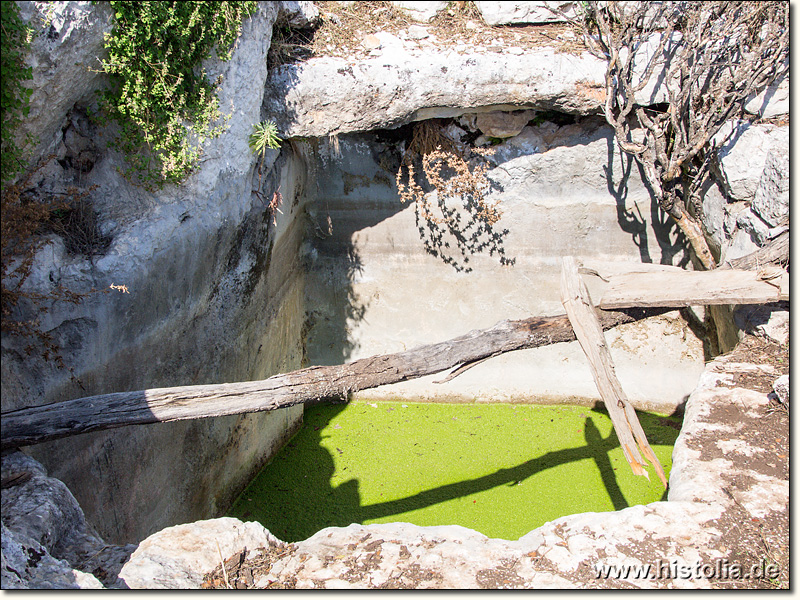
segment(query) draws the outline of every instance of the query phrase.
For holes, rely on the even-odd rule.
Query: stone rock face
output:
[[[37,2],[25,1],[19,3],[22,19],[33,26],[34,30],[28,62],[32,68],[33,82],[29,85],[33,90],[30,100],[30,112],[19,132],[21,136],[29,134],[37,139],[32,156],[42,156],[56,150],[56,137],[64,123],[65,117],[76,103],[90,99],[92,95],[107,80],[100,71],[100,62],[106,55],[103,45],[104,35],[111,32],[113,25],[111,8],[106,5],[89,2]]]
[[[393,128],[410,122],[432,118],[457,116],[469,112],[506,109],[511,110],[525,107],[582,114],[599,111],[604,68],[600,61],[587,54],[579,57],[543,49],[517,56],[476,50],[468,54],[452,52],[422,52],[411,43],[394,47],[391,53],[355,62],[337,58],[317,58],[298,64],[280,66],[272,71],[268,80],[263,112],[275,121],[285,137],[313,137],[384,128]]]
[[[319,17],[319,11],[312,1],[301,0],[284,0],[279,3],[276,24],[291,28],[303,28],[311,26],[316,22]]]
[[[769,125],[752,125],[746,122],[738,122],[722,129],[713,140],[718,144],[719,166],[727,192],[733,200],[754,200],[769,158],[770,169],[781,171],[788,153],[788,126],[780,127]],[[788,211],[788,192],[783,197]]]
[[[653,71],[645,87],[635,93],[635,99],[638,104],[646,106],[669,101],[669,95],[665,80],[670,60],[681,42],[682,37],[679,32],[674,32],[666,43],[660,55],[655,55],[663,36],[659,33],[655,33],[644,43],[640,46],[634,57],[633,66],[634,76],[633,80],[636,85],[640,82],[651,62],[655,63]]]
[[[788,375],[783,375],[774,381],[773,388],[774,392],[783,404],[789,404],[790,388],[790,380]]]
[[[503,139],[518,136],[527,124],[535,116],[535,111],[524,111],[512,112],[496,111],[487,113],[477,113],[475,120],[475,125],[485,136]]]
[[[135,548],[135,545],[119,546],[108,545],[93,532],[76,500],[62,482],[47,475],[41,464],[19,451],[14,451],[2,457],[2,497],[3,557],[2,572],[3,588],[56,589],[118,587],[117,574]]]
[[[430,22],[438,12],[446,8],[448,3],[444,1],[401,1],[392,1],[392,4],[401,9],[413,19],[422,22]]]
[[[789,94],[790,90],[789,79],[788,75],[768,88],[756,95],[746,103],[745,108],[750,114],[756,114],[765,119],[789,115],[790,98]]]
[[[19,589],[104,589],[102,584],[95,576],[73,569],[66,561],[53,558],[42,545],[32,539],[11,531],[2,523],[2,562],[0,566],[0,581],[4,590]]]
[[[748,254],[764,244],[784,229],[780,226],[788,225],[789,205],[789,163],[788,126],[754,125],[744,122],[737,122],[724,127],[715,137],[715,142],[719,147],[716,171],[721,188],[728,201],[724,203],[714,202],[712,198],[704,201],[704,207],[709,207],[706,225],[723,250],[723,259],[733,259]],[[720,235],[720,220],[723,224],[724,235]]]
[[[789,310],[779,305],[744,305],[736,308],[734,312],[734,319],[739,329],[750,334],[764,337],[778,344],[784,345],[788,343],[790,333]]]
[[[141,543],[120,572],[120,577],[130,589],[196,589],[200,587],[203,577],[222,561],[221,557],[226,558],[245,548],[253,549],[279,543],[263,526],[254,522],[243,523],[237,519],[228,517],[169,527],[151,536]]]
[[[205,67],[211,78],[221,75],[220,110],[232,115],[225,133],[207,143],[201,167],[181,186],[168,186],[156,194],[131,184],[118,171],[125,166],[121,156],[107,147],[111,132],[88,123],[83,116],[98,80],[72,72],[76,61],[84,73],[111,23],[103,4],[57,3],[53,26],[63,33],[34,42],[33,59],[37,94],[47,94],[47,108],[34,104],[36,119],[30,124],[44,148],[62,148],[49,164],[36,189],[57,193],[68,185],[98,186],[88,195],[109,247],[91,259],[75,253],[58,236],[39,253],[26,289],[44,294],[58,284],[79,293],[99,288],[111,293],[91,293],[81,304],[54,304],[40,324],[61,347],[67,370],[27,356],[25,346],[29,341],[2,336],[2,410],[101,393],[197,383],[258,379],[299,367],[302,359],[303,281],[298,255],[304,229],[297,220],[298,207],[286,206],[273,222],[263,201],[251,192],[260,181],[255,169],[257,159],[246,143],[254,124],[261,120],[267,53],[277,7],[267,2],[243,24],[242,36],[230,61],[208,60]],[[285,411],[93,433],[32,447],[31,453],[72,489],[88,517],[106,540],[118,542],[136,541],[168,525],[219,514],[300,423],[302,407]],[[304,173],[273,151],[266,157],[262,195],[280,189],[290,200],[304,183]],[[127,286],[128,294],[109,290],[111,284]],[[161,491],[154,499],[151,484]]]
[[[577,16],[577,7],[579,3],[573,2],[549,1],[507,2],[491,1],[476,1],[475,4],[488,25],[527,24],[558,22],[564,22]]]

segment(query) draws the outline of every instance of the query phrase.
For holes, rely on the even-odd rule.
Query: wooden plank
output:
[[[0,445],[4,448],[34,444],[91,431],[134,425],[275,410],[303,403],[347,401],[351,392],[437,373],[510,351],[575,340],[575,335],[567,317],[563,315],[501,322],[491,328],[474,331],[449,341],[424,346],[404,352],[366,358],[342,365],[311,367],[259,381],[154,389],[98,395],[2,413],[0,423]],[[665,309],[631,309],[604,313],[602,327],[607,328],[663,313]]]
[[[604,338],[603,331],[585,285],[578,273],[578,267],[573,257],[563,257],[562,262],[561,287],[561,299],[579,342],[589,362],[595,382],[601,397],[608,411],[624,454],[634,473],[649,478],[642,455],[652,463],[665,488],[667,483],[663,469],[648,443],[635,411],[627,398],[615,373],[612,359]]]
[[[711,271],[698,271],[626,273],[612,276],[598,304],[601,309],[616,309],[635,306],[646,307],[681,307],[697,305],[736,304],[762,304],[789,299],[789,276],[784,271],[782,276],[769,278],[764,272],[732,269],[719,269]]]

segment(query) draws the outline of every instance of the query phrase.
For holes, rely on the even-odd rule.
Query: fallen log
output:
[[[438,373],[453,368],[461,369],[478,361],[510,351],[576,340],[569,318],[562,315],[501,322],[488,329],[474,331],[448,341],[419,347],[408,351],[361,359],[343,365],[310,367],[258,381],[152,389],[99,395],[15,410],[0,414],[0,445],[3,449],[34,444],[88,432],[133,425],[269,411],[304,403],[347,401],[349,393]],[[664,313],[666,309],[636,309],[621,311],[604,311],[600,317],[604,329]]]
[[[577,265],[572,256],[562,258],[561,289],[562,302],[581,346],[589,362],[597,388],[608,412],[626,459],[632,469],[634,474],[644,476],[649,480],[649,475],[644,466],[642,455],[651,462],[666,490],[667,482],[664,471],[648,442],[644,431],[633,408],[616,376],[610,352],[606,344],[598,314],[595,310],[585,284],[580,278]]]

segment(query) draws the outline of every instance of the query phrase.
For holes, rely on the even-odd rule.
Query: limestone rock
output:
[[[54,151],[59,140],[65,116],[76,103],[89,100],[93,94],[107,79],[100,71],[100,62],[106,55],[103,45],[104,35],[111,32],[113,26],[112,11],[106,4],[83,1],[53,2],[26,2],[20,2],[21,17],[34,28],[28,61],[32,68],[30,111],[19,131],[21,136],[29,134],[38,140],[31,154],[38,157]]]
[[[508,2],[504,1],[476,1],[475,4],[488,25],[500,25],[534,23],[564,22],[577,16],[577,2],[547,1]]]
[[[670,60],[681,43],[682,37],[679,32],[673,32],[659,56],[654,56],[662,40],[663,34],[659,33],[654,33],[638,48],[633,60],[633,81],[635,85],[639,84],[651,62],[656,63],[645,87],[635,93],[635,100],[638,105],[651,105],[659,103],[668,102],[669,96],[665,80]]]
[[[419,40],[427,38],[430,36],[428,30],[424,27],[417,25],[413,25],[408,28],[407,33],[408,39]]]
[[[294,0],[284,0],[278,3],[278,12],[275,24],[291,28],[305,28],[313,25],[318,19],[320,14],[318,9],[312,1]]]
[[[725,248],[728,243],[725,227],[725,221],[728,214],[728,205],[727,200],[721,191],[716,183],[708,185],[702,194],[702,211],[703,215],[702,222],[706,232],[712,243],[719,249]]]
[[[61,481],[48,476],[41,464],[19,451],[13,451],[2,457],[3,575],[13,587],[42,588],[91,588],[118,585],[117,574],[135,546],[109,546],[93,532],[75,498]],[[100,581],[92,573],[98,574]]]
[[[421,22],[430,22],[436,15],[440,11],[445,9],[448,3],[445,1],[409,1],[393,0],[392,4],[399,8],[414,20]]]
[[[425,52],[399,47],[381,56],[355,61],[329,57],[311,59],[300,64],[284,65],[271,71],[267,84],[264,105],[265,114],[275,119],[284,137],[314,137],[380,128],[393,128],[410,122],[437,117],[454,117],[469,112],[492,110],[513,110],[526,107],[580,114],[599,111],[601,107],[604,67],[601,61],[587,54],[577,56],[541,49],[517,56],[494,53],[478,53],[460,54],[453,51]]]
[[[263,526],[254,522],[243,523],[236,519],[226,517],[169,527],[149,537],[141,543],[120,572],[120,577],[130,589],[199,589],[205,573],[210,573],[220,562],[245,549],[254,549],[282,543],[271,535]]]
[[[736,308],[734,312],[735,323],[741,330],[754,335],[762,336],[776,343],[784,345],[788,343],[790,334],[789,325],[789,310],[773,305],[743,305]]]
[[[777,227],[789,214],[789,162],[788,145],[784,149],[782,145],[768,151],[763,170],[752,204],[752,210],[767,224],[771,227]]]
[[[718,148],[718,169],[723,185],[732,200],[754,200],[758,190],[764,180],[759,202],[766,215],[785,214],[779,207],[785,204],[788,212],[788,191],[784,186],[784,173],[788,158],[788,142],[789,130],[788,126],[752,125],[742,120],[723,127],[713,139]]]
[[[790,385],[789,375],[783,375],[775,381],[773,385],[773,389],[775,393],[782,403],[787,404],[789,403],[789,399]]]
[[[763,91],[749,99],[745,105],[745,110],[752,114],[756,114],[765,119],[777,117],[789,114],[790,100],[789,92],[790,88],[789,76],[788,75],[768,87]]]
[[[14,589],[103,589],[102,583],[94,576],[71,568],[66,561],[53,558],[41,544],[21,533],[12,531],[2,523],[2,560],[0,566],[0,583],[3,590]]]
[[[90,195],[103,231],[114,239],[102,257],[71,256],[60,241],[41,249],[26,285],[43,294],[60,284],[76,293],[125,284],[130,293],[90,294],[84,302],[54,304],[41,324],[62,346],[62,355],[76,375],[29,359],[23,350],[26,342],[3,337],[2,410],[117,390],[229,380],[258,379],[300,366],[300,301],[297,260],[274,261],[268,274],[270,251],[297,257],[297,229],[288,230],[296,215],[284,207],[285,219],[273,226],[253,190],[260,176],[253,173],[257,158],[247,144],[254,124],[263,120],[261,108],[267,71],[266,60],[278,3],[259,3],[258,11],[242,23],[242,34],[229,61],[210,58],[203,65],[211,79],[222,78],[219,90],[220,111],[231,118],[221,136],[207,142],[202,162],[184,184],[152,192],[131,184],[119,171],[125,167],[121,155],[106,146],[111,132],[100,127],[95,142],[100,150],[91,170],[82,175],[81,185],[98,186]],[[75,493],[91,522],[97,524],[104,539],[120,543],[141,539],[166,526],[218,514],[296,428],[303,408],[294,410],[89,434],[30,448],[30,452]],[[67,125],[70,148],[64,147],[61,157],[82,160],[85,136],[79,122],[72,123],[72,107],[100,81],[83,78],[95,55],[102,56],[102,35],[111,25],[107,3],[54,3],[54,25],[60,34],[33,41],[43,79],[35,79],[36,93],[48,96],[30,112],[37,119],[53,119],[52,127],[63,138],[61,127]],[[292,172],[289,182],[280,182],[281,171],[269,172],[280,152],[270,150],[263,164],[265,182],[286,192],[302,184],[305,175]],[[183,455],[190,447],[191,461],[164,461],[159,453]],[[156,500],[143,480],[157,482],[160,492]],[[47,128],[36,120],[36,136]]]
[[[485,136],[504,139],[519,135],[527,124],[535,115],[535,111],[517,111],[513,112],[497,111],[485,113],[478,113],[476,119],[476,126]]]

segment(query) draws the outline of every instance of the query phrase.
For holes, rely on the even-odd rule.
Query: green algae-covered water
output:
[[[610,511],[666,498],[663,487],[652,469],[650,480],[632,475],[606,412],[585,407],[496,404],[455,404],[396,402],[355,402],[345,405],[306,407],[302,430],[247,487],[228,514],[246,521],[259,521],[283,541],[300,541],[325,527],[402,521],[424,526],[456,524],[476,530],[488,536],[514,540],[550,520],[573,513]],[[680,427],[680,418],[639,413],[640,422],[668,476],[673,445]]]

